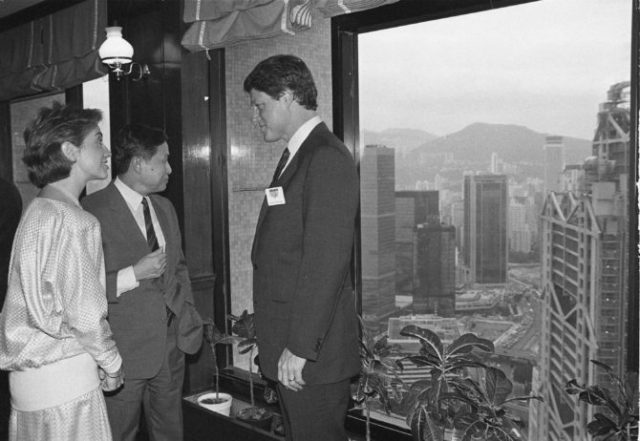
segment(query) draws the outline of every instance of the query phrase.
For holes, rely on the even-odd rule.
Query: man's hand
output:
[[[102,368],[99,368],[99,377],[101,381],[101,387],[103,391],[108,392],[114,391],[121,387],[124,383],[124,372],[122,366],[117,372],[113,373],[109,373],[105,372]]]
[[[307,360],[295,355],[285,347],[280,357],[278,363],[278,380],[288,389],[295,391],[300,391],[306,383],[305,382],[302,377],[302,372]]]
[[[160,277],[164,272],[166,268],[166,253],[160,249],[159,249],[146,255],[142,258],[132,267],[136,278],[136,280],[153,279]]]

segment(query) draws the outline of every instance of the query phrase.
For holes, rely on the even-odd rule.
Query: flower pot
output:
[[[257,407],[248,407],[239,411],[237,415],[238,419],[244,422],[260,428],[267,431],[270,431],[273,417],[273,414],[267,410]]]
[[[229,416],[232,402],[232,398],[230,394],[222,393],[209,392],[211,393],[206,393],[198,397],[197,401],[199,405],[203,407],[226,416]]]

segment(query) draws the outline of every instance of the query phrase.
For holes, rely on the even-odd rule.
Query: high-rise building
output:
[[[593,410],[564,392],[564,384],[575,378],[579,384],[597,384],[604,388],[612,387],[605,374],[589,361],[593,359],[610,366],[618,376],[624,373],[625,347],[628,295],[628,198],[627,181],[629,177],[628,156],[629,148],[630,112],[623,99],[630,83],[619,83],[610,88],[607,102],[601,105],[598,115],[598,125],[593,143],[593,156],[584,161],[584,186],[576,193],[549,193],[543,208],[541,228],[542,250],[542,320],[540,358],[534,377],[534,392],[544,398],[544,405],[532,403],[530,417],[530,439],[557,441],[580,441],[588,439],[587,423],[592,417]]]
[[[508,251],[507,230],[508,208],[508,187],[506,175],[486,175],[465,175],[464,180],[464,202],[463,263],[468,269],[470,282],[484,284],[505,283],[507,278],[507,263]]]
[[[455,286],[456,282],[455,247],[455,227],[448,225],[442,225],[438,223],[428,223],[417,226],[417,275],[419,283],[413,298],[413,311],[417,314],[434,313],[443,317],[450,317],[454,315],[455,309]]]
[[[395,221],[396,271],[395,276],[396,294],[413,296],[418,283],[416,270],[417,266],[417,236],[416,227],[427,222],[439,223],[439,191],[397,191],[395,195],[395,209],[396,217]]]
[[[362,296],[363,314],[369,323],[390,315],[395,309],[395,166],[394,149],[379,145],[366,145],[360,163],[361,187],[361,248],[362,278]]]
[[[544,153],[544,190],[545,194],[554,191],[561,191],[561,176],[564,169],[565,161],[563,136],[547,136],[543,147]]]
[[[532,239],[530,228],[527,222],[527,214],[526,197],[513,197],[509,207],[509,247],[511,251],[528,254],[531,251]]]

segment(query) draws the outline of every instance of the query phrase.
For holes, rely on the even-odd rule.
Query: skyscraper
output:
[[[506,282],[507,276],[507,260],[508,252],[507,229],[508,203],[508,187],[506,175],[466,175],[464,181],[464,208],[463,261],[469,272],[470,282],[483,284],[502,283]]]
[[[564,169],[564,165],[565,161],[564,156],[564,144],[562,136],[546,136],[545,143],[543,148],[544,152],[544,190],[545,194],[552,191],[561,191],[561,176]]]
[[[540,358],[535,377],[534,393],[542,395],[545,401],[544,406],[534,403],[530,409],[530,439],[583,441],[588,438],[586,427],[591,417],[590,409],[565,393],[563,387],[568,380],[576,379],[579,384],[597,384],[604,388],[610,387],[604,372],[597,370],[590,360],[595,359],[610,366],[617,375],[624,373],[624,355],[627,312],[624,308],[628,300],[628,197],[627,182],[629,175],[628,165],[630,113],[624,99],[630,83],[619,83],[610,88],[607,102],[601,105],[598,115],[598,125],[593,143],[593,155],[584,162],[584,187],[576,193],[548,194],[542,214],[542,325]]]
[[[417,226],[417,275],[419,283],[413,298],[413,311],[417,314],[434,313],[443,317],[450,317],[454,315],[455,304],[455,227],[448,225],[442,225],[438,223],[428,223]]]
[[[418,283],[416,270],[417,266],[417,236],[416,227],[420,224],[431,222],[439,223],[439,191],[397,191],[395,195],[395,212],[396,216],[395,229],[396,289],[396,294],[413,296]]]
[[[361,248],[362,278],[362,297],[363,313],[369,321],[375,321],[388,315],[394,311],[395,306],[395,166],[394,149],[379,145],[366,145],[360,164],[361,186]]]

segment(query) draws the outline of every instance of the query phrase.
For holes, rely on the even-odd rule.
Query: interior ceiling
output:
[[[17,12],[22,10],[33,6],[47,0],[0,0],[0,17],[6,17]]]

